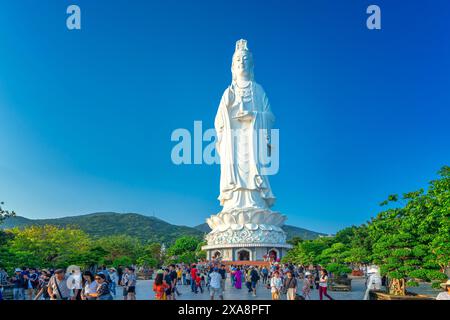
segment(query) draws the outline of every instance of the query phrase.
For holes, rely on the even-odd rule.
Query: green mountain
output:
[[[0,225],[0,229],[8,229],[16,227],[21,228],[34,225],[40,226],[47,225],[54,225],[60,227],[65,227],[72,226],[80,229],[95,238],[104,236],[124,234],[137,238],[142,241],[158,242],[168,244],[172,243],[179,237],[187,235],[194,236],[203,237],[205,233],[210,232],[210,228],[206,223],[195,227],[181,226],[171,224],[157,218],[133,213],[127,213],[123,214],[111,212],[103,212],[84,215],[50,219],[29,219],[19,216],[8,218]],[[305,240],[314,239],[325,234],[315,232],[301,228],[287,225],[282,227],[287,234],[287,238],[290,239],[297,236]]]
[[[281,228],[286,232],[288,240],[293,238],[294,237],[299,237],[304,240],[310,240],[315,239],[321,236],[327,236],[326,234],[320,233],[297,227],[289,225],[285,225]],[[204,232],[202,233],[207,233],[211,231],[210,227],[205,223],[194,227],[198,230]]]
[[[179,237],[186,235],[202,237],[204,233],[192,227],[173,225],[157,218],[133,213],[128,213],[122,214],[109,212],[103,213],[95,213],[86,215],[49,219],[29,219],[19,216],[6,219],[0,226],[1,229],[7,229],[15,227],[23,228],[24,227],[34,225],[40,226],[45,225],[54,225],[60,227],[74,226],[84,231],[95,238],[104,236],[124,234],[138,238],[142,241],[159,242],[169,244]]]

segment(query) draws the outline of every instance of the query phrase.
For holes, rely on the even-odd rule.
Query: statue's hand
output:
[[[238,119],[240,121],[251,121],[253,119],[254,115],[252,111],[241,111],[243,112],[239,112],[235,117],[232,118]]]

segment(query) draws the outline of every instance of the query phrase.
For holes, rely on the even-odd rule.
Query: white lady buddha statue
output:
[[[275,198],[271,190],[267,176],[262,175],[258,148],[270,149],[270,144],[268,131],[272,128],[272,124],[274,120],[267,97],[262,87],[254,81],[254,70],[253,58],[245,40],[239,40],[236,45],[236,50],[233,57],[232,66],[232,83],[225,91],[221,100],[215,121],[215,127],[218,139],[216,147],[220,156],[221,166],[220,194],[219,199],[224,211],[228,211],[238,208],[269,208],[274,204]],[[263,141],[257,140],[261,137]]]
[[[221,176],[220,181],[220,194],[218,198],[223,207],[222,212],[215,216],[211,216],[207,221],[213,232],[223,232],[229,229],[237,231],[245,228],[252,231],[260,229],[269,231],[274,230],[281,232],[280,226],[284,223],[286,217],[270,210],[275,201],[268,178],[264,173],[264,167],[261,155],[269,155],[271,146],[270,133],[274,119],[266,93],[261,86],[254,81],[254,68],[253,57],[247,46],[247,40],[240,40],[236,42],[236,47],[232,62],[232,83],[223,94],[215,120],[215,127],[217,135],[216,149],[220,157]]]

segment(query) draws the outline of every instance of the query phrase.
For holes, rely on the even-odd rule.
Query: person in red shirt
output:
[[[195,264],[193,264],[191,270],[191,289],[193,293],[198,293],[198,291],[196,283],[197,273],[198,271]]]
[[[153,290],[155,293],[155,299],[158,300],[166,300],[166,291],[169,287],[169,286],[164,279],[162,270],[161,270],[157,273],[153,286]]]
[[[201,283],[202,279],[200,275],[200,274],[197,273],[195,280],[196,286],[198,291],[199,288],[200,290],[200,292],[203,293],[203,289]]]

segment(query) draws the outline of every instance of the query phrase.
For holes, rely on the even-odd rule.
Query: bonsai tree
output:
[[[328,248],[322,251],[322,252],[319,256],[319,261],[321,265],[325,266],[326,269],[334,275],[338,277],[351,272],[351,269],[346,265],[345,260],[348,255],[348,246],[340,242],[338,242],[333,244]]]
[[[331,273],[340,276],[350,273],[352,271],[349,267],[344,264],[340,263],[330,263],[326,265],[326,270]]]
[[[423,189],[417,191],[403,194],[400,207],[393,207],[380,213],[369,225],[369,235],[372,241],[372,257],[374,262],[380,265],[382,274],[386,275],[391,279],[389,285],[390,293],[396,295],[405,295],[407,280],[409,285],[417,285],[416,279],[428,281],[435,280],[443,280],[447,278],[442,272],[445,266],[449,265],[449,215],[450,193],[450,167],[444,167],[440,172],[440,179],[431,181],[429,189],[425,194]],[[399,201],[399,196],[393,195],[381,205],[391,205]]]

